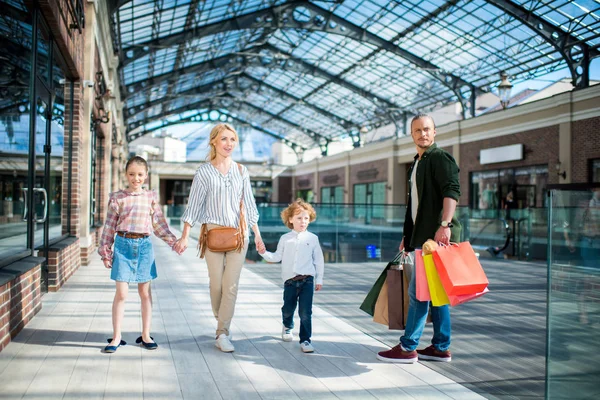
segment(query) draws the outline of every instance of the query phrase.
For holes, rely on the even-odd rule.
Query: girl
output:
[[[189,198],[189,203],[181,219],[184,223],[183,235],[173,247],[179,254],[187,248],[190,229],[197,222],[206,225],[208,230],[221,226],[237,228],[240,224],[240,201],[243,195],[244,214],[249,226],[253,231],[257,250],[264,248],[257,222],[259,217],[251,187],[248,170],[232,160],[231,156],[238,142],[238,134],[230,124],[220,123],[212,129],[209,140],[210,150],[206,163],[200,166],[195,174]],[[213,313],[218,322],[216,332],[216,345],[222,352],[234,352],[234,347],[230,340],[229,330],[235,307],[239,281],[248,246],[247,232],[243,232],[245,240],[241,251],[216,252],[206,249],[205,256],[208,269],[211,302]]]
[[[126,177],[129,184],[129,188],[110,194],[107,216],[99,247],[99,253],[106,268],[111,269],[111,279],[116,280],[116,292],[112,307],[113,337],[103,351],[107,353],[114,353],[119,346],[127,344],[121,338],[121,323],[123,318],[125,301],[128,293],[129,283],[137,283],[141,301],[142,317],[142,335],[135,341],[147,349],[153,350],[159,347],[150,335],[152,304],[150,281],[157,277],[155,261],[150,236],[153,232],[172,248],[176,238],[170,231],[158,201],[157,194],[153,191],[146,191],[142,186],[148,175],[148,166],[146,160],[138,156],[134,156],[126,163]],[[111,249],[114,241],[114,254]]]

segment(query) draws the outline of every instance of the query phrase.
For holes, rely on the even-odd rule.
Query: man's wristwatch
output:
[[[446,221],[441,221],[441,226],[444,227],[452,228],[453,226],[452,222]]]

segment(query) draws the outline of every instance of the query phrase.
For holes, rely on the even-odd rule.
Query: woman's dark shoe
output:
[[[103,353],[113,353],[117,351],[118,347],[123,346],[125,346],[127,343],[123,340],[121,340],[119,344],[116,346],[107,345],[104,349]],[[107,338],[107,342],[110,344],[112,342],[112,338],[108,339]]]
[[[153,342],[149,343],[143,341],[142,336],[141,336],[136,339],[136,343],[139,344],[145,348],[149,350],[153,350],[157,349],[158,346],[157,343]],[[154,339],[153,337],[149,337],[152,338],[150,339],[154,341]]]

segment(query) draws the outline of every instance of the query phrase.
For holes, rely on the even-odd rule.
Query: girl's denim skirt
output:
[[[142,238],[138,239],[128,238],[116,235],[114,245],[114,253],[111,274],[111,280],[133,283],[143,283],[157,278],[156,266],[155,261],[152,243],[149,237]]]

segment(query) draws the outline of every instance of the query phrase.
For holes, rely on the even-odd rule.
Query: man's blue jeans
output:
[[[416,297],[415,273],[413,271],[409,285],[409,307],[404,335],[400,337],[400,342],[403,348],[408,351],[416,350],[426,322],[430,301],[419,301]],[[431,307],[432,311],[432,320],[434,329],[434,333],[432,343],[437,350],[444,351],[450,347],[451,337],[451,325],[449,305],[438,307]]]
[[[299,335],[300,343],[306,341],[311,342],[310,338],[312,334],[312,307],[314,291],[314,277],[310,276],[302,280],[294,281],[290,279],[284,283],[284,291],[283,295],[284,305],[281,307],[283,324],[287,328],[292,329],[294,326],[294,320],[293,320],[296,304],[298,304],[300,320],[300,330]]]

